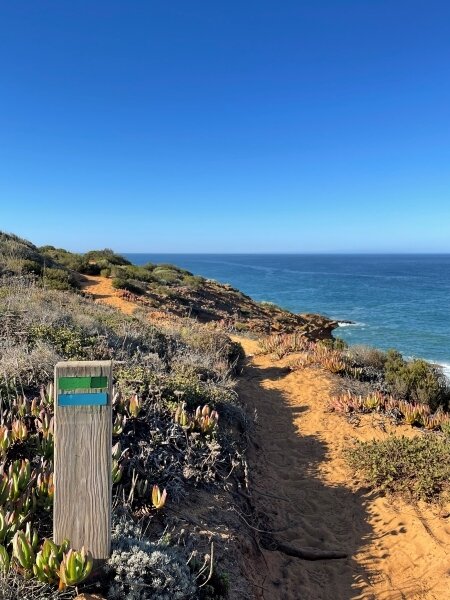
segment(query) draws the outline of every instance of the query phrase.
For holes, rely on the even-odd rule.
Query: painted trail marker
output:
[[[54,468],[55,489],[54,500],[54,541],[59,544],[67,537],[76,550],[84,546],[91,551],[94,559],[106,559],[110,556],[112,484],[111,478],[112,416],[112,361],[82,361],[76,362],[59,362],[55,368],[55,445]]]

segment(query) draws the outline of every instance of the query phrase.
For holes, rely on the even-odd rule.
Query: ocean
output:
[[[235,254],[220,255],[192,254],[125,254],[130,261],[139,266],[148,262],[172,263],[199,275],[232,285],[258,301],[271,301],[290,311],[322,313],[343,323],[334,334],[352,344],[367,344],[383,349],[396,348],[408,357],[420,357],[441,364],[450,374],[450,255],[267,255]],[[351,325],[343,324],[347,320],[353,321]]]

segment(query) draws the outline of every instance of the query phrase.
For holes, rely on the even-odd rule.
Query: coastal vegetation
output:
[[[450,396],[450,384],[439,367],[420,359],[407,360],[396,350],[383,351],[365,346],[348,347],[341,339],[312,341],[299,334],[277,334],[260,339],[260,345],[262,353],[269,353],[279,359],[292,354],[296,356],[290,363],[290,368],[295,370],[307,367],[321,368],[348,383],[346,391],[333,395],[328,406],[329,410],[342,415],[357,423],[359,415],[374,413],[386,417],[392,424],[405,424],[424,432],[422,437],[394,437],[381,441],[362,442],[352,445],[345,453],[350,466],[362,476],[366,484],[380,491],[401,493],[411,500],[441,501],[448,499],[449,479],[448,463],[450,448],[450,415],[448,411]],[[351,381],[358,382],[357,391],[353,391]]]
[[[74,598],[75,589],[100,592],[106,597],[161,600],[168,595],[182,599],[220,600],[226,597],[231,586],[240,587],[240,597],[245,598],[245,584],[220,525],[205,527],[194,515],[199,505],[225,510],[227,526],[232,527],[229,506],[239,515],[233,501],[244,498],[251,513],[246,453],[253,422],[240,402],[234,386],[244,357],[240,344],[228,336],[237,333],[258,340],[261,352],[283,362],[280,373],[316,369],[327,371],[335,389],[325,408],[357,427],[360,420],[374,414],[395,427],[407,426],[415,434],[354,442],[343,453],[358,480],[372,490],[400,494],[411,502],[423,501],[444,503],[448,498],[450,441],[450,386],[438,367],[419,359],[407,361],[398,351],[348,345],[330,334],[338,323],[316,315],[294,315],[271,303],[258,303],[231,287],[208,280],[169,264],[136,266],[110,249],[77,254],[50,246],[38,247],[15,236],[0,233],[0,598]],[[52,540],[54,415],[52,381],[54,365],[60,360],[91,360],[114,359],[112,476],[114,497],[113,548],[110,560],[93,577],[89,549],[71,549],[69,540],[57,547]],[[136,308],[131,316],[99,303],[85,289],[106,280],[116,295]],[[343,557],[345,552],[306,549],[276,543],[289,556],[310,560]],[[237,516],[236,531],[249,517]],[[166,317],[158,322],[151,318],[155,311]]]
[[[77,552],[70,548],[70,540],[57,547],[51,540],[52,523],[54,422],[52,381],[54,364],[60,360],[115,359],[113,406],[113,467],[114,519],[113,554],[102,572],[95,573],[95,589],[108,597],[161,599],[169,594],[179,598],[223,598],[226,594],[226,575],[220,538],[211,532],[207,537],[195,531],[187,515],[180,517],[180,506],[198,490],[210,494],[226,490],[232,481],[243,479],[243,442],[248,421],[234,390],[233,374],[241,357],[240,347],[219,330],[184,318],[161,329],[151,325],[143,313],[129,316],[94,302],[80,293],[48,285],[43,275],[45,265],[66,274],[69,268],[87,262],[72,263],[73,257],[48,249],[41,253],[17,238],[4,236],[2,249],[8,253],[8,260],[1,259],[0,298],[0,384],[1,406],[0,447],[0,593],[2,598],[29,598],[74,597],[76,586],[90,590],[94,583],[87,580],[92,566],[89,549]],[[43,269],[24,269],[24,260],[32,260]],[[210,550],[211,543],[217,545],[214,558]],[[93,256],[103,259],[104,252]]]

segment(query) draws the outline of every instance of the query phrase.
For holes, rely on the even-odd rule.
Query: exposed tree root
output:
[[[324,550],[318,550],[310,548],[299,548],[283,542],[275,542],[275,548],[272,549],[297,558],[310,561],[326,560],[330,560],[347,558],[347,553],[338,551]]]

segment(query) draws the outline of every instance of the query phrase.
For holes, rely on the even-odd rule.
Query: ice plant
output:
[[[69,586],[73,586],[79,584],[87,578],[92,570],[93,562],[92,554],[83,547],[79,552],[71,549],[66,553],[64,553],[60,566],[59,573],[60,582],[59,585],[59,589],[62,590]]]
[[[161,494],[161,492],[158,485],[155,484],[152,489],[152,503],[154,508],[160,510],[165,504],[167,496],[167,492],[165,488]]]
[[[137,418],[141,410],[142,406],[137,394],[133,394],[130,398],[129,400],[128,407],[128,411],[131,417]]]
[[[35,560],[35,556],[33,548],[31,542],[27,538],[24,532],[20,531],[15,534],[12,542],[13,544],[13,556],[17,561],[26,574],[30,574],[32,570]]]
[[[12,437],[13,441],[25,441],[28,436],[28,430],[25,424],[19,419],[15,419],[12,424]]]
[[[37,532],[35,529],[32,529],[31,522],[27,522],[25,530],[25,535],[27,539],[30,543],[34,551],[37,549],[39,540]]]
[[[36,495],[38,503],[42,507],[47,510],[51,508],[53,502],[54,490],[53,473],[44,472],[39,473],[36,482]]]
[[[193,425],[192,419],[188,414],[185,409],[185,403],[183,403],[178,405],[174,417],[175,422],[186,430],[190,429]]]
[[[7,451],[11,444],[11,434],[7,427],[5,426],[0,426],[0,455],[4,455]]]
[[[117,414],[113,424],[113,427],[112,432],[113,436],[117,436],[121,434],[123,431],[124,427],[126,423],[126,416],[119,414]]]
[[[119,483],[122,477],[123,472],[123,468],[116,459],[113,459],[112,464],[112,483],[115,484]]]
[[[60,549],[52,540],[46,539],[42,545],[41,550],[37,553],[35,563],[33,566],[33,573],[42,583],[57,583],[59,578],[59,573],[61,558]]]
[[[36,418],[35,421],[36,430],[46,439],[53,437],[54,433],[54,418],[50,416],[46,410],[41,410],[39,414],[39,418]]]
[[[53,387],[53,383],[50,383],[46,386],[41,386],[40,391],[40,395],[41,405],[44,406],[53,406],[54,398]]]
[[[0,544],[0,572],[1,574],[5,574],[9,571],[10,563],[10,558],[5,546]]]

